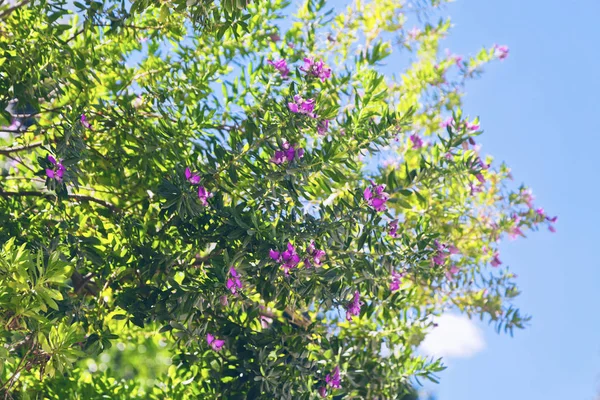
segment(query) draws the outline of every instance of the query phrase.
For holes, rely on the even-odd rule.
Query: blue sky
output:
[[[600,298],[600,264],[595,243],[599,236],[600,216],[597,209],[600,179],[597,153],[600,148],[600,139],[594,122],[600,110],[600,77],[597,71],[600,4],[599,0],[557,1],[504,0],[500,1],[459,0],[446,8],[443,13],[451,16],[455,26],[444,44],[455,53],[464,54],[494,43],[510,45],[509,59],[488,66],[483,77],[468,84],[464,109],[467,114],[480,116],[484,133],[480,138],[483,154],[493,154],[497,161],[505,161],[511,167],[516,184],[523,182],[532,187],[538,204],[559,217],[556,235],[545,231],[530,234],[528,238],[504,243],[501,247],[503,261],[517,274],[523,294],[517,301],[523,311],[534,316],[530,326],[513,337],[497,334],[485,324],[481,324],[485,348],[471,357],[447,360],[448,369],[441,374],[442,382],[433,388],[439,400],[531,400],[595,399],[600,392]]]

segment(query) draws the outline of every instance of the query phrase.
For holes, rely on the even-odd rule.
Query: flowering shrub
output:
[[[517,238],[544,225],[553,231],[556,219],[535,205],[530,189],[512,185],[510,168],[483,154],[476,140],[486,125],[460,109],[463,86],[488,62],[509,57],[508,47],[496,45],[468,57],[441,52],[438,46],[451,27],[449,21],[413,26],[413,4],[427,16],[445,2],[363,1],[331,13],[324,1],[307,0],[293,10],[282,0],[234,1],[156,1],[105,2],[74,3],[75,11],[58,2],[24,2],[0,11],[0,98],[3,133],[0,137],[0,313],[0,390],[21,398],[163,398],[401,398],[416,378],[435,379],[443,361],[420,356],[415,351],[433,324],[432,317],[451,307],[491,320],[500,331],[523,327],[527,320],[512,303],[518,292],[514,275],[502,263],[497,244],[506,237]],[[403,50],[415,59],[400,76],[386,75],[381,65]],[[295,12],[293,23],[280,19]]]

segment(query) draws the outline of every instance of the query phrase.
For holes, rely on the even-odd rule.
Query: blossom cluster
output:
[[[368,205],[374,209],[379,212],[387,210],[386,203],[389,198],[389,194],[384,191],[386,186],[385,184],[377,185],[373,182],[371,182],[371,186],[364,189],[363,196]]]
[[[304,155],[304,150],[301,148],[296,148],[292,145],[287,142],[284,142],[281,150],[277,150],[273,156],[270,161],[277,165],[283,164],[285,162],[291,162],[295,159],[297,160],[301,159]]]
[[[47,155],[47,160],[51,163],[52,167],[45,170],[46,176],[51,179],[54,179],[58,181],[62,181],[64,174],[66,170],[62,162],[64,160],[59,160],[57,161],[55,157],[51,155]]]
[[[208,199],[213,197],[213,193],[209,192],[204,186],[200,185],[198,188],[198,196],[200,201],[203,206],[208,206]],[[199,175],[191,171],[188,166],[185,171],[185,177],[188,182],[193,185],[199,185],[201,179]]]
[[[285,275],[289,275],[289,272],[299,264],[302,259],[296,250],[295,246],[290,242],[287,243],[286,250],[281,252],[276,250],[271,249],[269,252],[269,257],[280,264],[283,270]],[[306,251],[306,255],[304,259],[304,266],[309,269],[313,266],[320,266],[322,263],[322,259],[326,254],[325,250],[317,249],[314,241],[311,241],[307,247]]]

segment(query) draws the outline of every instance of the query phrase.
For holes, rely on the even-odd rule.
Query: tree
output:
[[[393,398],[410,397],[414,380],[435,378],[443,363],[414,353],[438,314],[450,307],[484,318],[510,334],[528,321],[512,303],[519,291],[509,270],[499,268],[498,240],[555,222],[533,204],[530,189],[509,185],[510,169],[480,156],[474,139],[482,132],[477,118],[468,118],[460,109],[464,83],[480,74],[485,63],[508,56],[506,46],[495,46],[466,58],[439,52],[439,42],[451,28],[448,19],[411,28],[407,21],[433,15],[442,2],[374,0],[335,10],[318,0],[302,2],[292,22],[286,21],[293,9],[283,0],[155,2],[77,1],[73,3],[25,0],[0,11],[0,104],[5,108],[0,186],[0,385],[7,397],[22,398],[172,398]],[[401,76],[384,75],[382,65],[400,50],[413,59]]]

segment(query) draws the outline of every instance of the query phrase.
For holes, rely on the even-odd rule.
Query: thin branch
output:
[[[18,9],[23,7],[29,3],[30,3],[31,0],[24,0],[24,1],[13,6],[0,13],[0,19],[4,19],[8,16],[13,12]]]
[[[39,141],[40,142],[35,142],[28,145],[10,147],[6,148],[0,148],[0,155],[7,155],[11,153],[19,152],[21,151],[28,150],[39,147],[43,145],[43,142]]]
[[[14,192],[2,191],[0,188],[0,197],[8,198],[13,197],[41,197],[45,198],[52,199],[56,198],[56,195],[52,193],[47,193],[35,191],[28,191]],[[120,211],[118,207],[113,204],[101,199],[86,195],[73,194],[69,194],[68,198],[78,201],[91,202],[99,204],[115,212]]]

